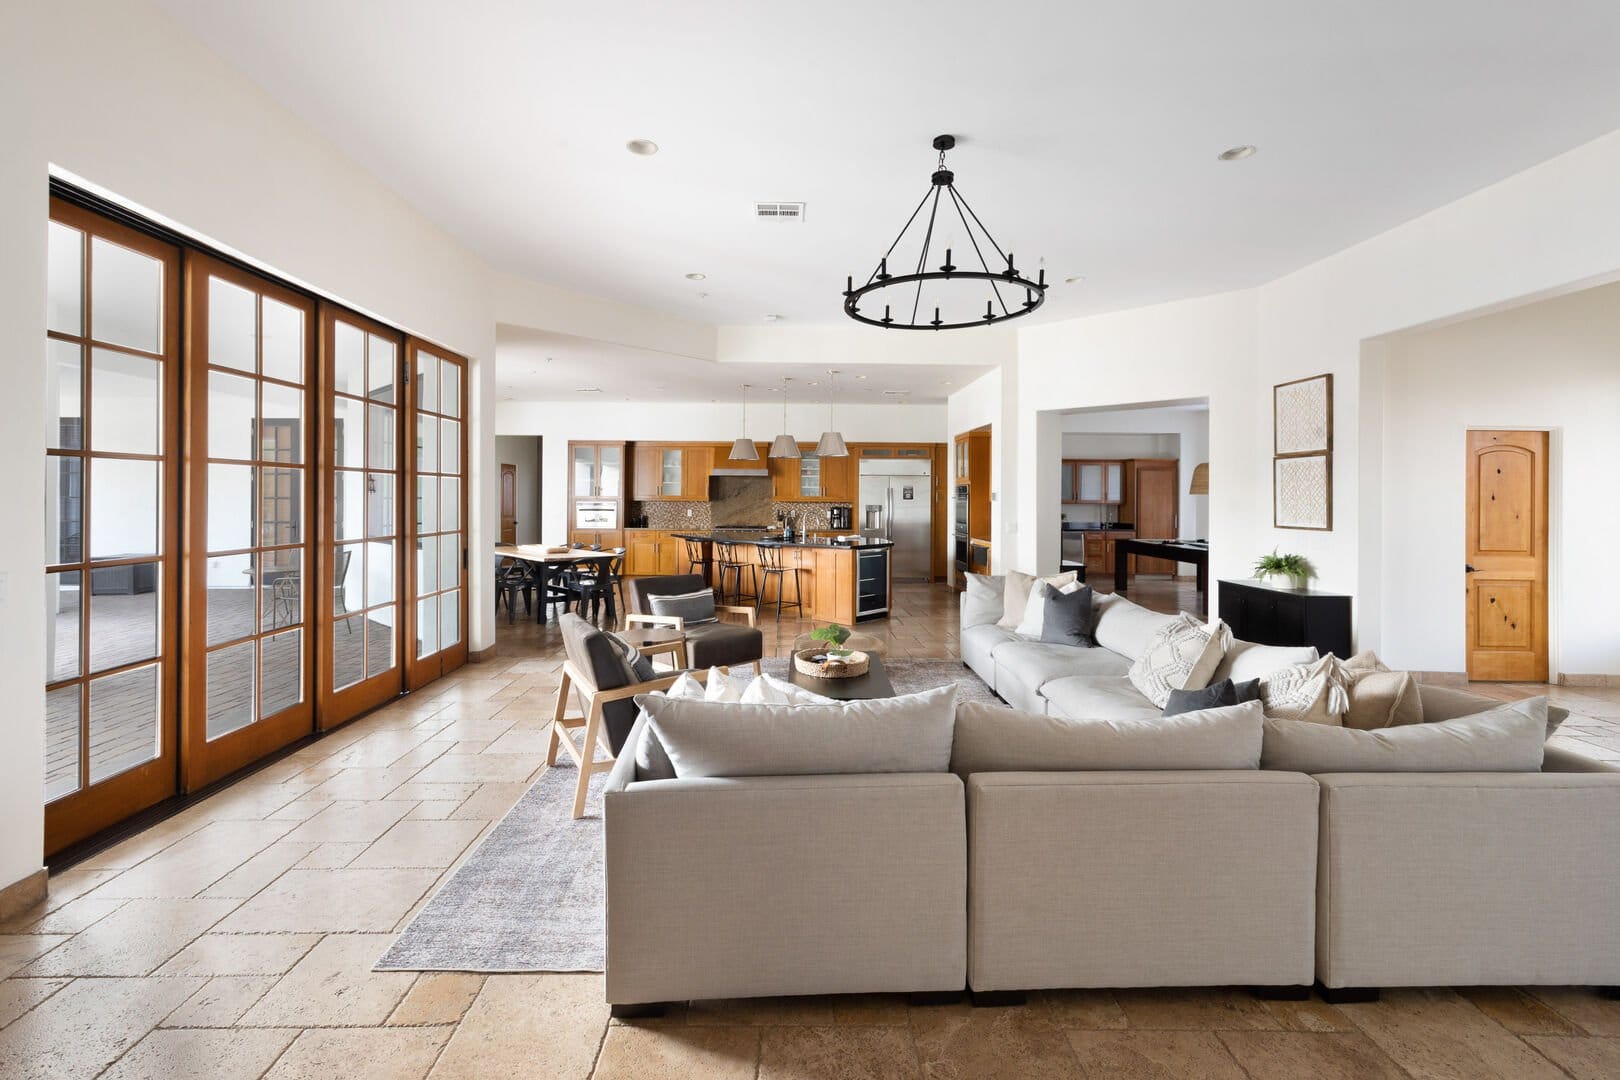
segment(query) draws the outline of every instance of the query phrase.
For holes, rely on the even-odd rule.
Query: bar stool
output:
[[[710,580],[711,574],[711,560],[704,555],[704,545],[702,541],[683,539],[685,555],[688,565],[687,573],[701,573],[706,581]]]
[[[757,548],[760,561],[760,570],[762,578],[756,603],[756,614],[760,607],[765,590],[764,586],[774,574],[777,580],[776,620],[780,621],[784,600],[786,575],[791,573],[795,584],[795,599],[791,605],[797,609],[802,617],[802,601],[800,569],[796,562],[790,566],[784,566],[783,555],[786,545],[762,544]]]
[[[718,568],[718,594],[722,604],[726,597],[726,578],[728,571],[735,571],[735,592],[732,599],[739,602],[745,599],[756,599],[756,612],[759,592],[755,565],[741,560],[737,552],[738,544],[716,541],[714,545],[715,555],[715,564]],[[751,592],[744,594],[742,590],[743,571],[748,570]]]

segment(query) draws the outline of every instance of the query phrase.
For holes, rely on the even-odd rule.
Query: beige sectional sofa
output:
[[[1306,992],[1314,981],[1329,1000],[1368,999],[1381,987],[1490,984],[1620,986],[1620,770],[1549,747],[1540,772],[1303,773],[1260,768],[1262,716],[1224,744],[1177,725],[1120,688],[1125,654],[1098,648],[1060,668],[1052,646],[1031,651],[999,634],[963,632],[964,654],[1019,710],[969,704],[957,708],[948,771],[654,779],[642,749],[648,718],[638,720],[604,794],[607,894],[607,998],[620,1016],[675,999],[886,991],[931,995],[971,988],[978,1003],[1010,1003],[1031,988],[1240,985]],[[1422,686],[1426,721],[1475,714],[1499,704],[1461,691]],[[1228,657],[1239,678],[1277,654],[1253,646]],[[1127,650],[1129,635],[1103,634]]]

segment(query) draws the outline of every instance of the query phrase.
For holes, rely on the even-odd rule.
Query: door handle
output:
[[[1469,574],[1477,572],[1475,567],[1470,564],[1465,564],[1465,573],[1469,573]]]

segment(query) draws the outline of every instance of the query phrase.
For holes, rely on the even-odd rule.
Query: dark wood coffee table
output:
[[[822,696],[842,701],[864,700],[895,697],[895,691],[884,668],[881,657],[875,654],[869,654],[869,667],[865,674],[849,678],[820,678],[802,673],[789,659],[789,681],[795,685]]]

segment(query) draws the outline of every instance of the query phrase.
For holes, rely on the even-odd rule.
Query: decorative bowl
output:
[[[826,648],[803,650],[794,654],[794,666],[799,672],[812,677],[829,679],[858,677],[867,673],[870,666],[868,654],[861,651],[848,651],[845,655],[831,656]]]

